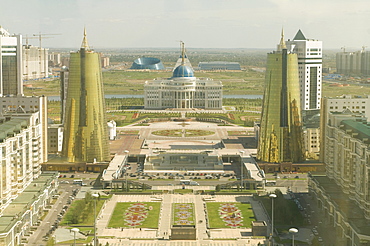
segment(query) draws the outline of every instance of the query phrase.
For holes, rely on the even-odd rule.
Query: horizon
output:
[[[311,1],[277,0],[246,1],[238,0],[223,1],[219,0],[186,0],[169,1],[165,0],[149,1],[109,0],[105,1],[91,0],[67,0],[62,2],[52,1],[29,0],[27,1],[8,1],[6,8],[0,9],[0,24],[11,33],[18,33],[32,37],[41,33],[50,38],[42,40],[43,47],[79,47],[82,40],[84,27],[86,27],[89,43],[96,48],[116,48],[127,47],[131,48],[150,47],[162,48],[167,47],[177,47],[179,40],[184,40],[186,47],[213,48],[224,48],[253,47],[259,49],[269,49],[279,42],[282,27],[285,32],[285,39],[292,39],[300,29],[307,38],[323,41],[323,49],[339,49],[344,46],[359,50],[364,45],[370,45],[370,29],[367,25],[370,10],[370,6],[366,0],[356,0],[349,2],[345,0]],[[38,39],[31,39],[30,43],[38,46]]]

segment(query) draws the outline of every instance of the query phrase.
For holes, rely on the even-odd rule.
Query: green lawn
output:
[[[174,193],[181,193],[182,194],[193,193],[193,189],[174,189]]]
[[[225,203],[215,202],[207,202],[206,204],[208,216],[209,223],[209,227],[212,228],[227,228],[226,224],[222,219],[219,214],[219,210],[221,205]],[[242,214],[243,219],[241,223],[242,223],[242,227],[251,228],[251,223],[256,220],[255,219],[251,204],[243,203],[232,203],[234,204],[238,207]]]
[[[76,211],[82,208],[78,205],[85,202],[82,200],[75,200],[67,211],[60,224],[61,225],[65,225],[77,227],[80,226],[89,226],[93,227],[94,221],[94,216],[93,211],[87,211],[95,208],[92,207],[94,206],[87,206],[81,211]],[[72,219],[72,217],[78,215],[83,216],[85,213],[87,216],[82,218],[79,223],[75,224],[71,223]],[[101,199],[96,202],[96,214],[98,215],[100,210],[102,207],[105,201]]]
[[[116,204],[115,208],[109,222],[108,227],[114,228],[127,227],[132,227],[132,226],[126,224],[124,220],[124,215],[128,209],[133,203],[127,202],[121,202]],[[147,209],[146,211],[148,214],[144,221],[143,221],[141,225],[135,226],[133,227],[153,228],[158,228],[159,215],[161,203],[159,202],[148,202],[144,203],[146,208],[152,207],[152,210]]]

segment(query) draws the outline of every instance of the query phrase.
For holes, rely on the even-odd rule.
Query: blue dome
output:
[[[194,73],[192,68],[188,66],[182,65],[179,66],[175,69],[173,73],[173,77],[194,77]]]

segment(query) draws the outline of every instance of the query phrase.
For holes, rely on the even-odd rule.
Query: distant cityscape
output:
[[[262,57],[243,51],[225,55],[213,52],[204,59],[201,52],[192,52],[182,40],[177,51],[167,52],[163,59],[157,52],[147,51],[114,55],[92,49],[88,40],[88,30],[84,29],[80,50],[67,53],[43,47],[41,40],[55,34],[40,34],[32,36],[40,41],[38,46],[29,45],[31,37],[13,34],[0,26],[0,109],[1,166],[0,199],[0,245],[244,245],[370,245],[370,98],[361,91],[352,95],[351,85],[367,90],[369,84],[370,56],[364,45],[360,51],[348,52],[344,47],[326,62],[323,41],[307,38],[300,29],[292,39],[286,39],[283,29],[277,47]],[[134,86],[130,95],[123,93],[122,75]],[[108,85],[115,92],[107,98],[104,87]],[[335,95],[336,91],[344,87],[349,93]],[[324,90],[331,91],[327,97]]]

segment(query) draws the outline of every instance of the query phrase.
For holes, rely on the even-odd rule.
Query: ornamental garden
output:
[[[127,202],[119,202],[116,205],[109,222],[108,227],[111,228],[158,228],[158,226],[160,215],[161,202],[137,202],[133,203]],[[208,202],[207,201],[206,206],[207,227],[211,229],[220,228],[229,228],[233,229],[240,228],[251,228],[251,224],[255,219],[251,205],[248,203],[230,203]],[[172,203],[172,225],[196,225],[197,220],[193,203]]]

